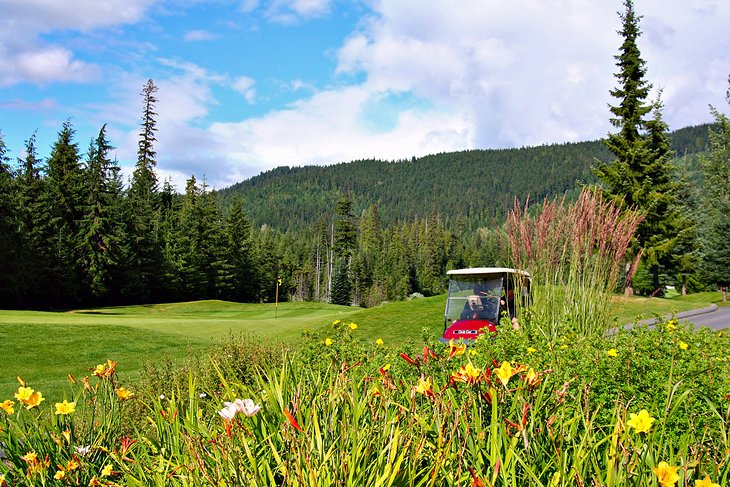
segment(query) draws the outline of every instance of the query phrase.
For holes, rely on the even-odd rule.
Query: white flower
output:
[[[90,450],[90,446],[84,446],[82,447],[74,446],[74,448],[77,454],[82,457],[86,456]]]
[[[237,411],[235,404],[227,402],[225,403],[226,407],[221,410],[218,413],[221,417],[227,421],[232,421]]]
[[[242,413],[248,417],[250,417],[256,414],[261,410],[261,406],[254,403],[253,399],[246,399],[242,400],[236,400],[238,409],[238,411]]]
[[[165,395],[163,394],[162,393],[159,397],[160,400],[164,400],[165,399]]]
[[[204,393],[200,393],[199,396],[201,399],[207,397],[206,393],[202,392]]]

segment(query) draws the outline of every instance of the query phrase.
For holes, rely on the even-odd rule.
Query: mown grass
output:
[[[358,336],[365,341],[383,340],[386,345],[403,345],[411,340],[419,342],[424,332],[436,337],[443,330],[444,295],[415,300],[390,303],[367,309],[312,303],[280,303],[277,310],[273,304],[255,304],[208,301],[103,308],[62,312],[0,311],[0,339],[3,344],[3,352],[0,356],[0,397],[9,396],[17,387],[16,374],[33,383],[40,389],[59,396],[49,398],[56,401],[67,384],[67,373],[80,377],[88,374],[88,368],[109,358],[123,362],[125,373],[133,376],[141,370],[145,361],[167,359],[178,360],[190,354],[203,353],[207,348],[226,336],[253,332],[263,337],[274,338],[296,347],[302,332],[308,330],[320,333],[324,339],[331,330],[330,323],[337,319],[352,321],[358,324]],[[704,307],[720,300],[720,293],[702,293],[668,299],[632,297],[617,297],[616,323],[627,323],[639,317],[648,318],[656,314],[667,316],[685,310]]]

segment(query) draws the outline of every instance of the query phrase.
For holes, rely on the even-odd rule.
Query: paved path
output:
[[[726,328],[730,328],[730,307],[719,307],[714,304],[706,308],[678,313],[675,317],[682,322],[690,322],[694,324],[696,329],[704,326],[712,329],[719,330]],[[656,319],[649,319],[639,322],[642,323],[651,324],[656,322]],[[634,325],[627,325],[626,328],[629,329]]]

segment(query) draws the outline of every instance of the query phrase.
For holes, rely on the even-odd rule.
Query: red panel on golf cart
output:
[[[445,340],[474,339],[481,335],[486,331],[494,333],[497,331],[495,325],[491,322],[487,320],[473,319],[468,320],[459,320],[455,322],[445,330],[443,337]]]

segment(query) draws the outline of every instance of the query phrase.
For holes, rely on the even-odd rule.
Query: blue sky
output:
[[[141,87],[151,77],[158,86],[158,169],[162,178],[170,177],[180,191],[191,174],[220,188],[280,165],[328,164],[370,157],[392,160],[461,149],[514,147],[596,139],[610,131],[608,107],[619,39],[621,1],[569,0],[381,0],[236,0],[0,0],[0,130],[13,158],[23,155],[24,142],[35,132],[40,157],[46,157],[63,121],[71,119],[82,152],[105,122],[119,163],[130,173],[135,160],[141,110]],[[666,118],[672,129],[710,121],[709,104],[728,111],[724,98],[730,72],[730,2],[719,0],[635,0],[635,8],[642,17],[640,47],[648,68],[647,79],[662,92]]]

